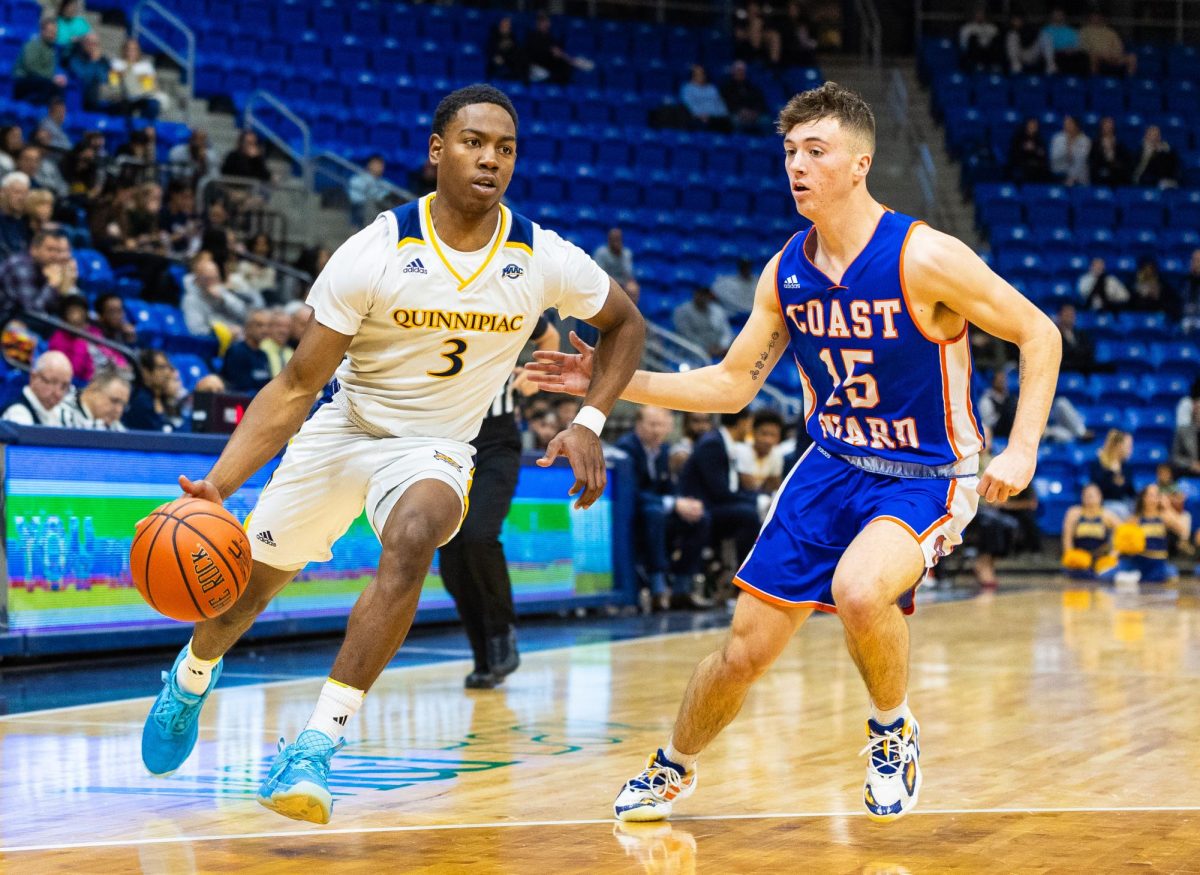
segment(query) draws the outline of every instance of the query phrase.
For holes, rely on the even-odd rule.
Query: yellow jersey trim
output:
[[[426,242],[420,238],[408,236],[400,240],[396,245],[398,249],[411,243],[422,244],[422,245]]]
[[[517,242],[506,242],[504,245],[505,248],[515,248],[523,251],[532,257],[533,253],[531,247],[523,243]]]
[[[431,194],[425,204],[424,209],[426,225],[429,232],[429,240],[438,258],[459,284],[458,291],[462,291],[484,272],[502,246],[507,234],[507,209],[501,204],[500,217],[500,227],[493,244],[485,259],[478,269],[470,276],[465,279],[458,273],[444,254],[438,242],[438,238],[432,222],[431,206],[436,194]]]

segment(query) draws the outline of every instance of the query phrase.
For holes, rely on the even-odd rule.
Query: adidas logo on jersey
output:
[[[799,289],[799,282],[797,276],[794,274],[785,279],[784,284],[783,283],[785,289]]]
[[[277,545],[272,536],[269,530],[265,530],[256,534],[256,539],[265,544],[272,547],[276,547]]]
[[[427,270],[420,259],[416,258],[409,262],[403,269],[403,273],[411,273],[428,274]]]

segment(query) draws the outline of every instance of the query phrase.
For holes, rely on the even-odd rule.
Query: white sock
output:
[[[329,678],[322,689],[318,702],[311,717],[306,725],[305,730],[314,729],[323,733],[336,743],[341,736],[350,718],[359,710],[365,695],[365,691],[354,688]]]
[[[212,670],[221,659],[205,660],[197,657],[192,648],[192,641],[189,641],[185,658],[178,666],[176,677],[177,685],[186,692],[193,695],[202,695],[210,686]]]
[[[888,726],[899,720],[902,716],[906,721],[911,720],[912,716],[908,708],[907,697],[899,705],[894,708],[887,710],[880,710],[872,701],[871,714],[872,719],[881,726]]]
[[[684,767],[685,771],[689,772],[693,770],[698,759],[698,754],[687,754],[680,751],[673,745],[673,740],[670,740],[664,750],[665,757],[672,762]]]

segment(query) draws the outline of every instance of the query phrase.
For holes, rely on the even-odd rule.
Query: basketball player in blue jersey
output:
[[[764,268],[748,323],[720,364],[680,374],[637,372],[621,396],[634,402],[697,412],[728,412],[745,408],[786,351],[802,379],[806,428],[814,443],[786,478],[754,548],[734,578],[741,592],[727,642],[698,666],[688,686],[670,739],[620,791],[613,810],[621,821],[661,820],[696,787],[698,755],[737,714],[753,682],[765,672],[813,610],[836,612],[870,698],[864,801],[870,818],[885,821],[901,817],[916,805],[921,784],[918,725],[907,705],[909,632],[903,615],[913,610],[913,589],[929,567],[958,544],[980,496],[1002,502],[1029,484],[1057,380],[1061,339],[1052,321],[992,271],[962,242],[878,204],[866,189],[875,146],[873,113],[859,95],[832,83],[793,97],[779,115],[788,179],[798,212],[815,223],[810,231],[795,235]],[[971,402],[968,322],[1020,346],[1021,396],[1008,447],[977,477],[982,442]],[[591,349],[572,338],[581,355],[538,352],[535,379],[548,390],[584,392],[589,384]]]
[[[428,156],[437,169],[437,192],[382,214],[338,248],[308,294],[315,315],[287,367],[258,394],[213,468],[202,481],[179,478],[187,494],[220,503],[288,443],[288,448],[246,524],[255,563],[244,593],[227,613],[199,624],[169,672],[144,727],[141,755],[150,773],[167,775],[183,764],[195,745],[200,712],[221,672],[221,658],[306,563],[329,560],[332,546],[364,510],[383,547],[375,577],[359,597],[349,617],[345,639],[308,723],[292,744],[282,745],[257,796],[260,804],[291,818],[328,823],[333,803],[328,787],[329,768],[344,729],[407,635],[435,550],[453,537],[466,513],[472,466],[471,440],[546,308],[583,319],[601,331],[596,379],[576,420],[551,441],[542,465],[565,455],[575,474],[576,507],[588,508],[604,491],[605,469],[599,434],[606,415],[640,360],[645,325],[627,295],[582,250],[500,204],[516,162],[517,116],[506,95],[492,87],[476,84],[444,97],[434,115]],[[305,422],[313,400],[336,372],[339,387],[332,400]]]

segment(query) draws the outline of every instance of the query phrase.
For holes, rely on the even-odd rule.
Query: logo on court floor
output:
[[[435,451],[434,458],[447,464],[459,471],[461,471],[463,466],[452,458],[445,454],[439,451]]]
[[[408,263],[403,270],[403,273],[410,273],[427,274],[428,272],[420,259],[416,258]]]
[[[505,278],[512,279],[516,279],[522,276],[524,272],[522,268],[515,264],[510,263],[503,268],[502,274]]]
[[[272,536],[269,530],[265,530],[256,534],[256,539],[265,544],[272,547],[276,547],[277,545]]]

